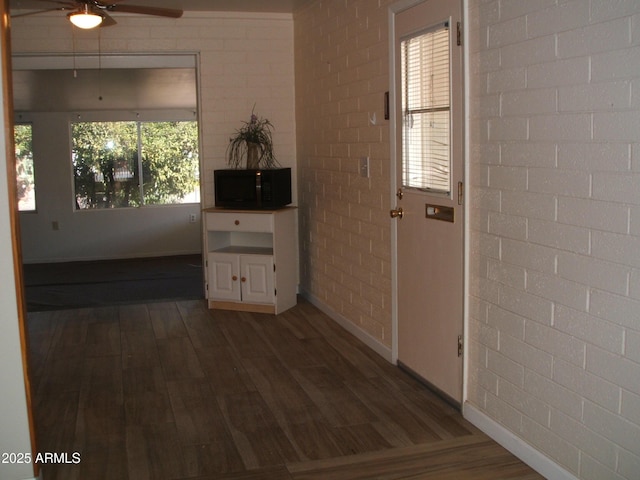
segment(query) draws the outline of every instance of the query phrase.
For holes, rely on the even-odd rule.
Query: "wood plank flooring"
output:
[[[304,300],[294,308],[278,316],[240,312],[208,311],[204,300],[195,300],[29,313],[31,369],[34,381],[34,404],[39,451],[82,455],[79,464],[43,464],[44,480],[107,479],[228,480],[475,479],[499,479],[526,480],[542,478],[463,419],[458,412],[403,372],[382,359]]]

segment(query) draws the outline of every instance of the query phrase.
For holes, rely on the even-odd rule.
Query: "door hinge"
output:
[[[277,265],[273,264],[273,271],[276,272],[276,266]]]
[[[464,351],[463,344],[463,339],[462,335],[459,335],[457,339],[457,351],[458,357],[461,357],[462,356]]]
[[[463,205],[464,199],[464,183],[460,181],[459,183],[458,181],[458,197],[457,202],[458,200],[458,205]]]
[[[457,46],[461,46],[462,44],[462,29],[461,22],[457,22],[457,31],[456,36],[457,42]]]

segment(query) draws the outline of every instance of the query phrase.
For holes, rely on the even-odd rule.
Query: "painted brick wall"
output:
[[[269,119],[274,125],[274,148],[280,165],[293,168],[295,178],[296,155],[295,148],[293,44],[293,17],[289,14],[253,14],[210,12],[186,12],[183,18],[177,20],[145,16],[114,15],[118,22],[116,26],[84,32],[77,29],[75,34],[62,12],[15,18],[12,23],[12,48],[15,53],[172,53],[179,52],[200,53],[200,79],[204,189],[203,206],[213,206],[213,169],[226,167],[225,154],[229,136],[249,118],[254,104],[256,113]]]
[[[384,92],[388,90],[388,68],[387,1],[358,0],[315,2],[295,15],[296,111],[299,177],[301,253],[301,286],[312,296],[386,346],[391,346],[391,296],[389,198],[389,122],[384,119]],[[370,157],[370,178],[360,177],[358,168],[361,157]]]
[[[469,402],[582,479],[636,479],[640,477],[640,206],[640,101],[640,2],[601,0],[556,1],[470,0],[470,4],[471,167],[470,343]]]

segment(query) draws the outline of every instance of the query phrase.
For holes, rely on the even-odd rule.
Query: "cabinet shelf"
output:
[[[236,245],[230,245],[225,247],[219,248],[211,251],[211,253],[220,253],[241,254],[245,254],[272,256],[273,254],[273,248],[269,247],[259,247]]]

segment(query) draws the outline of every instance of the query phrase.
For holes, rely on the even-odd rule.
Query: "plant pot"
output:
[[[246,169],[260,169],[261,150],[260,145],[257,143],[247,142],[247,158]]]

